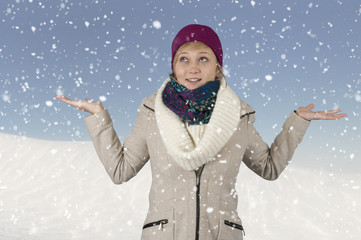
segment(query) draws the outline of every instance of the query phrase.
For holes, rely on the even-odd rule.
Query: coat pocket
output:
[[[159,226],[159,230],[162,230],[165,224],[168,224],[168,219],[163,219],[161,220],[145,224],[143,227],[143,229],[145,229],[151,227]]]
[[[218,237],[217,240],[242,240],[245,233],[244,229],[240,220],[233,220],[231,221],[222,217],[221,218],[221,219]]]
[[[171,216],[164,216],[160,217],[154,216],[145,223],[143,227],[141,240],[166,240],[173,239],[173,220]]]

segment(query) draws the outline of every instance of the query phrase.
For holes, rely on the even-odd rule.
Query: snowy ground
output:
[[[133,179],[124,185],[114,185],[109,179],[96,155],[91,142],[63,142],[39,140],[0,133],[0,240],[27,239],[53,240],[76,239],[140,239],[141,228],[147,209],[147,195],[150,185],[150,173],[149,164]],[[316,240],[361,239],[361,179],[360,174],[348,173],[332,173],[298,166],[293,162],[276,182],[265,182],[243,166],[238,180],[239,210],[246,232],[246,240]]]

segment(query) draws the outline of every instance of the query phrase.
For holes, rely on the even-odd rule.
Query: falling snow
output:
[[[105,102],[107,100],[106,96],[100,96],[99,99],[101,102]]]
[[[153,27],[157,29],[160,29],[161,27],[161,23],[160,22],[156,20],[157,21],[153,21]]]
[[[265,74],[265,78],[267,81],[271,81],[273,79],[272,75],[268,75],[270,74],[266,75]]]
[[[90,141],[90,137],[82,119],[90,114],[67,106],[54,98],[54,94],[63,95],[77,101],[89,98],[100,101],[107,107],[122,141],[129,134],[137,116],[137,109],[143,99],[155,93],[171,71],[171,42],[176,33],[186,23],[197,23],[211,25],[219,35],[223,48],[223,68],[227,83],[238,96],[251,105],[256,113],[254,126],[266,142],[272,143],[288,114],[299,107],[314,103],[317,111],[341,108],[349,117],[338,121],[316,121],[311,124],[292,163],[297,170],[287,172],[287,179],[282,184],[262,183],[250,186],[242,178],[237,189],[232,189],[231,195],[236,198],[241,191],[239,212],[251,223],[248,227],[256,239],[268,239],[265,232],[255,227],[269,228],[271,221],[282,222],[272,226],[272,231],[283,236],[285,222],[289,229],[316,235],[320,240],[326,234],[329,239],[357,239],[361,232],[352,217],[360,215],[359,205],[361,154],[358,144],[361,139],[361,86],[360,35],[361,7],[358,1],[335,0],[324,3],[320,1],[225,1],[178,0],[176,5],[168,1],[161,4],[156,1],[129,1],[125,3],[113,0],[77,1],[73,0],[51,1],[16,0],[1,1],[0,84],[0,140],[9,134],[19,136],[12,146],[5,140],[0,150],[0,158],[8,170],[0,176],[0,193],[8,197],[0,197],[0,236],[14,229],[14,239],[50,239],[44,232],[60,233],[58,239],[71,239],[62,229],[75,229],[81,239],[100,232],[98,238],[117,239],[137,239],[144,218],[134,217],[134,212],[145,215],[144,200],[140,201],[132,183],[113,188],[105,178],[96,158],[91,153],[89,142],[74,148],[73,141]],[[69,141],[36,154],[32,145],[21,145],[26,137]],[[305,176],[312,176],[311,189],[298,180]],[[29,194],[13,197],[14,186]],[[278,192],[283,193],[287,203],[271,196]],[[66,187],[49,187],[78,178]],[[236,151],[246,151],[247,146],[237,142]],[[133,184],[140,187],[149,182],[147,178]],[[44,146],[53,142],[36,142],[35,146]],[[294,218],[310,212],[311,218]],[[309,202],[310,195],[317,199],[317,205]],[[214,209],[207,205],[207,212],[214,214]],[[273,209],[268,212],[258,212],[259,209]],[[223,165],[231,164],[225,159],[221,159]],[[310,224],[317,227],[303,229]],[[257,176],[250,175],[253,183]],[[295,124],[291,131],[298,131]],[[29,149],[28,158],[23,155]],[[79,153],[83,145],[88,145]],[[221,127],[216,132],[222,133]]]
[[[46,106],[51,107],[53,106],[53,102],[49,100],[45,102]]]

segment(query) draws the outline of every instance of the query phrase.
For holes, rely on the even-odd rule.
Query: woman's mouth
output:
[[[193,83],[194,82],[198,82],[202,80],[199,78],[189,78],[185,80],[188,80],[186,81]]]

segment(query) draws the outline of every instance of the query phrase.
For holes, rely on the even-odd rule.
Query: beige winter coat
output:
[[[119,184],[125,182],[136,175],[139,170],[150,160],[152,175],[152,183],[149,198],[149,210],[144,225],[142,236],[142,240],[188,240],[192,239],[207,240],[242,240],[244,232],[241,220],[237,212],[237,197],[235,185],[240,165],[242,161],[253,171],[263,178],[269,180],[275,180],[288,164],[297,146],[301,141],[310,122],[299,117],[296,113],[292,112],[283,125],[283,129],[270,148],[261,138],[253,125],[255,119],[253,109],[243,101],[239,100],[240,107],[239,112],[234,114],[239,115],[238,123],[229,139],[217,154],[197,170],[187,170],[179,165],[168,152],[157,124],[155,113],[155,105],[156,94],[144,99],[138,111],[138,117],[130,135],[126,139],[123,146],[119,140],[113,128],[112,122],[107,110],[103,110],[97,114],[84,118],[97,153],[105,168],[114,183]]]

